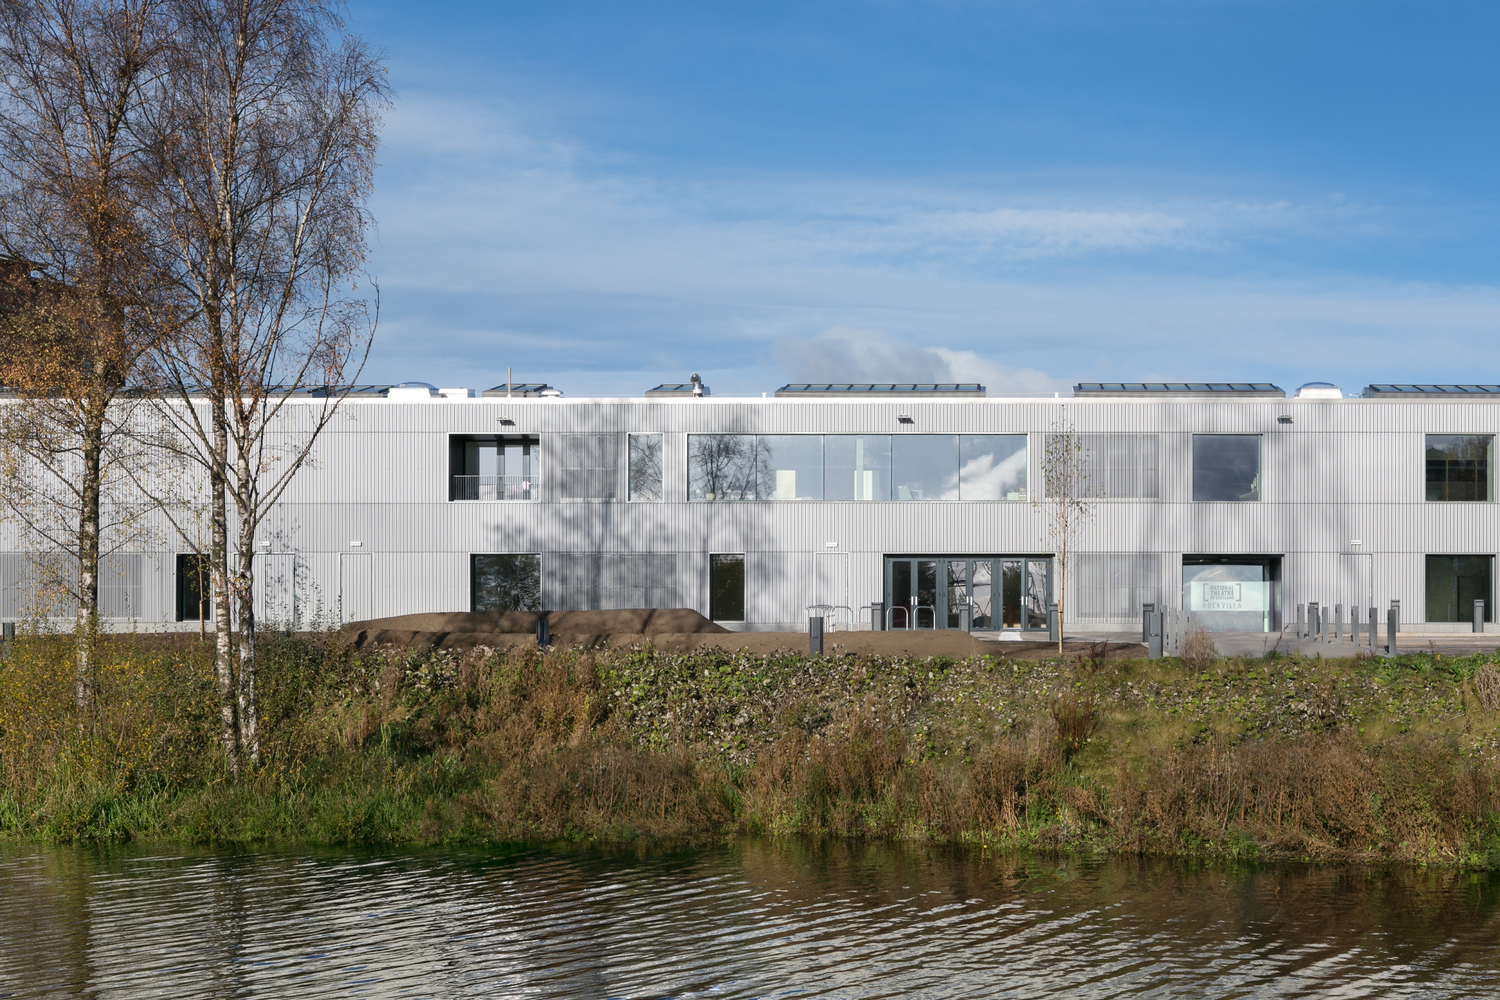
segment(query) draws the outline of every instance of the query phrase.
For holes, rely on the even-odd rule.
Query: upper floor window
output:
[[[628,498],[632,501],[661,501],[663,497],[662,439],[660,432],[628,435]]]
[[[1257,501],[1261,499],[1261,435],[1197,434],[1193,436],[1193,501]]]
[[[536,500],[540,496],[537,484],[539,441],[533,437],[468,436],[453,436],[450,440],[450,500]]]
[[[689,435],[688,497],[693,500],[1025,500],[1027,495],[1027,438],[1021,435]]]
[[[1426,501],[1489,501],[1491,492],[1490,479],[1494,438],[1490,435],[1426,435]]]

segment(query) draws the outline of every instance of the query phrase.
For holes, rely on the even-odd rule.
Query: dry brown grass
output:
[[[1492,771],[1467,761],[1451,741],[1429,736],[1408,737],[1377,748],[1364,747],[1349,733],[1246,742],[1237,746],[1192,746],[1161,754],[1142,774],[1123,769],[1115,788],[1108,822],[1122,842],[1137,850],[1163,850],[1241,837],[1274,854],[1319,857],[1386,856],[1417,860],[1452,859],[1475,828],[1483,828],[1500,808],[1500,795]]]
[[[1198,671],[1206,669],[1218,655],[1218,650],[1212,639],[1212,634],[1200,626],[1195,626],[1184,637],[1180,659],[1188,669]]]

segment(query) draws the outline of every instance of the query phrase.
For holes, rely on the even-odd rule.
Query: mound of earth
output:
[[[407,615],[352,623],[342,629],[355,649],[374,644],[416,649],[439,648],[465,649],[480,645],[499,648],[533,643],[539,612],[436,612]],[[590,611],[556,611],[546,613],[554,643],[561,645],[617,645],[640,640],[645,636],[723,634],[729,631],[690,609],[622,609]]]

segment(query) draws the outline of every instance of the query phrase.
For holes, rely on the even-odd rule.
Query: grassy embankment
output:
[[[193,639],[115,638],[102,650],[97,711],[81,728],[72,708],[70,638],[23,636],[0,668],[0,833],[73,842],[133,838],[212,843],[700,842],[744,832],[963,841],[986,845],[1273,858],[1371,858],[1500,867],[1500,668],[1485,659],[1414,654],[1394,660],[1216,659],[1196,662],[1075,658],[942,660],[664,653],[652,649],[454,654],[351,653],[332,638],[267,638],[260,677],[266,765],[238,783],[226,778],[217,749],[208,649]]]

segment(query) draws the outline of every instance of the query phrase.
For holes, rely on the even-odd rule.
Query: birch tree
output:
[[[126,431],[131,406],[126,393],[155,334],[138,305],[151,295],[140,206],[143,191],[153,184],[155,159],[142,147],[138,130],[153,75],[161,69],[164,23],[157,0],[0,0],[0,251],[8,256],[0,273],[0,382],[20,397],[4,409],[0,441],[6,451],[5,505],[31,536],[67,557],[51,573],[54,585],[76,601],[76,702],[81,715],[90,706],[93,647],[98,622],[101,548],[138,525],[143,506],[129,479],[140,448]]]
[[[345,33],[333,7],[303,0],[170,0],[177,39],[150,131],[164,183],[151,209],[163,251],[156,260],[162,277],[189,307],[158,355],[162,371],[176,401],[163,412],[176,426],[187,454],[207,472],[216,662],[224,753],[231,769],[259,763],[254,590],[256,539],[266,515],[284,494],[337,408],[341,386],[362,366],[374,328],[374,311],[354,293],[366,246],[367,215],[382,110],[389,99],[382,64],[360,39]]]
[[[1066,605],[1067,575],[1073,544],[1079,530],[1095,513],[1095,500],[1102,496],[1102,483],[1090,473],[1091,462],[1085,435],[1080,435],[1063,412],[1045,435],[1042,459],[1042,495],[1032,502],[1045,511],[1049,536],[1055,548],[1059,574],[1058,603],[1058,653],[1063,651],[1063,622]]]

